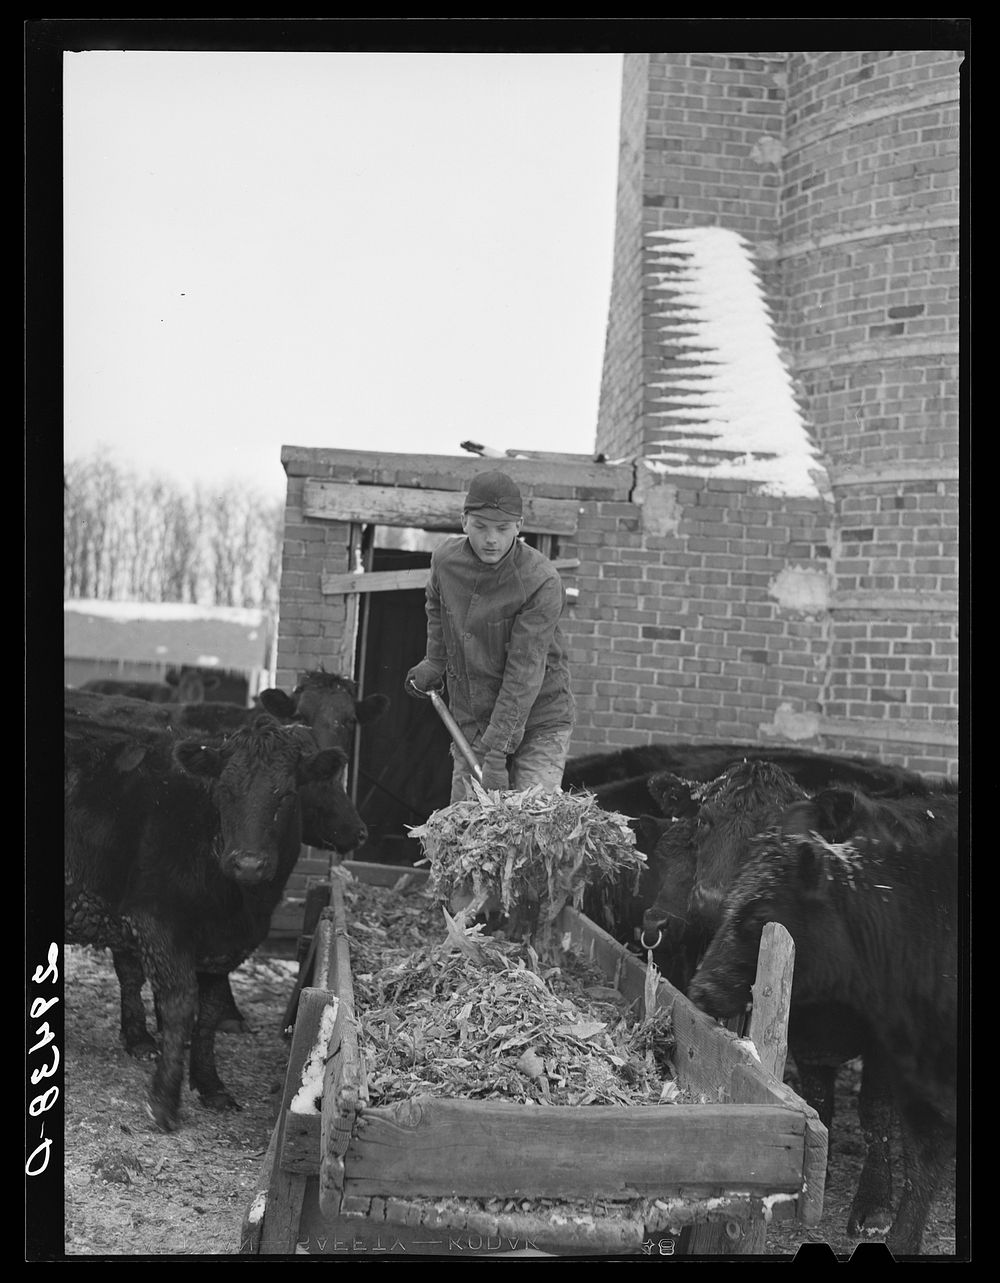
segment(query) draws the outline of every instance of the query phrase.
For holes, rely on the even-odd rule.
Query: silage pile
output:
[[[521,791],[486,791],[472,780],[473,796],[435,812],[422,826],[410,828],[410,835],[419,839],[429,868],[431,888],[447,900],[456,895],[471,897],[466,918],[493,902],[509,917],[528,920],[543,933],[567,903],[579,908],[588,887],[597,890],[632,876],[636,890],[645,865],[645,855],[635,848],[635,836],[625,815],[600,809],[592,793],[547,792],[540,785]]]

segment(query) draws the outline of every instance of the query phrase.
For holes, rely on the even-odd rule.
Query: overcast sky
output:
[[[65,455],[72,460],[106,445],[119,463],[192,483],[243,480],[279,498],[284,492],[282,444],[461,455],[460,442],[575,452],[593,450],[611,277],[621,78],[621,55],[87,51],[64,53]]]

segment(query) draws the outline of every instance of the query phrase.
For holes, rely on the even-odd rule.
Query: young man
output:
[[[462,521],[464,536],[449,539],[432,553],[430,578],[426,590],[427,656],[407,673],[406,692],[421,694],[446,682],[450,710],[481,764],[484,788],[521,790],[539,783],[554,791],[560,787],[576,713],[559,623],[567,598],[558,572],[546,556],[517,539],[523,522],[522,494],[504,472],[490,471],[473,478],[465,499]],[[465,799],[470,768],[454,745],[451,803]]]

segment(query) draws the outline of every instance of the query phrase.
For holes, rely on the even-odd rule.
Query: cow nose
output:
[[[238,882],[245,885],[254,885],[264,880],[268,873],[269,863],[267,856],[261,853],[241,850],[233,853],[229,861],[229,865],[233,878]]]
[[[346,835],[342,832],[341,839],[335,843],[335,848],[340,854],[345,855],[364,845],[368,840],[368,831],[363,822],[354,828],[349,830]]]

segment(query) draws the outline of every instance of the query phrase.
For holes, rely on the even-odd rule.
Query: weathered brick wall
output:
[[[784,125],[784,73],[787,55],[780,53],[730,54],[726,53],[650,53],[643,204],[644,230],[694,226],[724,226],[743,235],[756,244],[774,242],[778,235],[781,141]]]
[[[634,201],[635,159],[627,153],[632,186],[619,202],[616,253],[631,254],[629,234],[640,219],[643,237],[666,228],[718,226],[740,233],[751,245],[804,413],[829,469],[823,622],[827,641],[818,688],[795,681],[771,693],[778,733],[837,750],[873,754],[935,774],[957,770],[958,641],[957,636],[959,384],[958,349],[959,53],[948,51],[843,51],[787,53],[658,53],[625,59],[628,125],[623,115],[623,156],[639,115],[637,80],[647,74],[641,213]],[[656,314],[663,305],[648,267],[642,277],[644,416],[638,458],[650,440],[676,362]],[[595,687],[586,691],[610,748],[642,737],[623,709],[604,706]],[[634,424],[616,422],[614,399],[603,399],[596,448],[634,439]],[[694,689],[715,692],[720,717],[715,727],[703,717],[701,734],[723,734],[721,715],[735,698],[698,666]],[[619,615],[596,620],[633,645],[642,641],[642,622]],[[641,581],[615,572],[614,604],[602,601],[598,611],[625,611],[623,585]],[[700,600],[701,586],[679,574],[673,599],[683,604]],[[690,691],[695,655],[681,649],[676,689]],[[604,377],[614,383],[622,353],[609,345]],[[731,637],[750,623],[730,601]],[[741,705],[732,723],[746,734],[753,722]],[[699,485],[675,476],[680,495]],[[683,703],[655,703],[675,717]],[[748,520],[745,504],[726,520]],[[663,723],[656,734],[686,735]],[[690,548],[692,571],[706,570]],[[683,529],[695,530],[688,505]],[[803,569],[789,553],[791,575]],[[635,305],[616,296],[612,306]],[[727,666],[735,645],[725,643]]]
[[[346,572],[352,568],[351,527],[348,523],[316,521],[303,515],[302,504],[305,477],[289,469],[286,499],[280,598],[276,685],[287,690],[295,687],[301,672],[325,666],[328,671],[340,671],[346,676],[354,676],[350,667],[340,667],[350,604],[344,597],[324,597],[320,587],[320,575],[325,572]],[[331,470],[318,464],[315,472],[325,479]]]
[[[930,772],[954,770],[958,687],[957,590],[958,563],[959,333],[959,54],[945,50],[833,52],[789,55],[781,243],[788,338],[817,438],[827,454],[834,497],[834,592],[831,609],[837,644],[823,712],[830,723],[846,722],[837,743],[869,746],[888,735],[909,746],[909,763]]]
[[[761,497],[744,482],[669,476],[644,482],[661,501],[654,507],[640,478],[639,503],[598,503],[585,506],[576,540],[562,540],[561,555],[579,557],[578,599],[565,626],[580,712],[572,752],[596,752],[663,739],[768,742],[780,702],[794,697],[806,710],[817,710],[830,653],[829,622],[815,607],[816,592],[791,593],[798,610],[779,600],[780,579],[796,566],[804,584],[824,583],[830,554],[827,507],[819,500]]]
[[[276,686],[287,691],[294,689],[302,672],[322,668],[353,677],[353,655],[346,667],[343,658],[348,637],[354,639],[348,616],[351,605],[344,597],[323,597],[320,586],[322,572],[346,572],[352,567],[351,526],[346,523],[316,521],[303,515],[302,506],[305,474],[326,477],[330,470],[319,464],[300,473],[294,464],[288,466],[278,632]],[[306,845],[285,890],[284,898],[272,916],[272,936],[296,936],[301,929],[304,904],[309,887],[329,876],[329,853]]]
[[[641,449],[644,382],[643,351],[643,251],[642,236],[643,184],[649,53],[624,55],[623,64],[618,184],[612,282],[598,414],[598,447],[611,459],[634,456]]]

